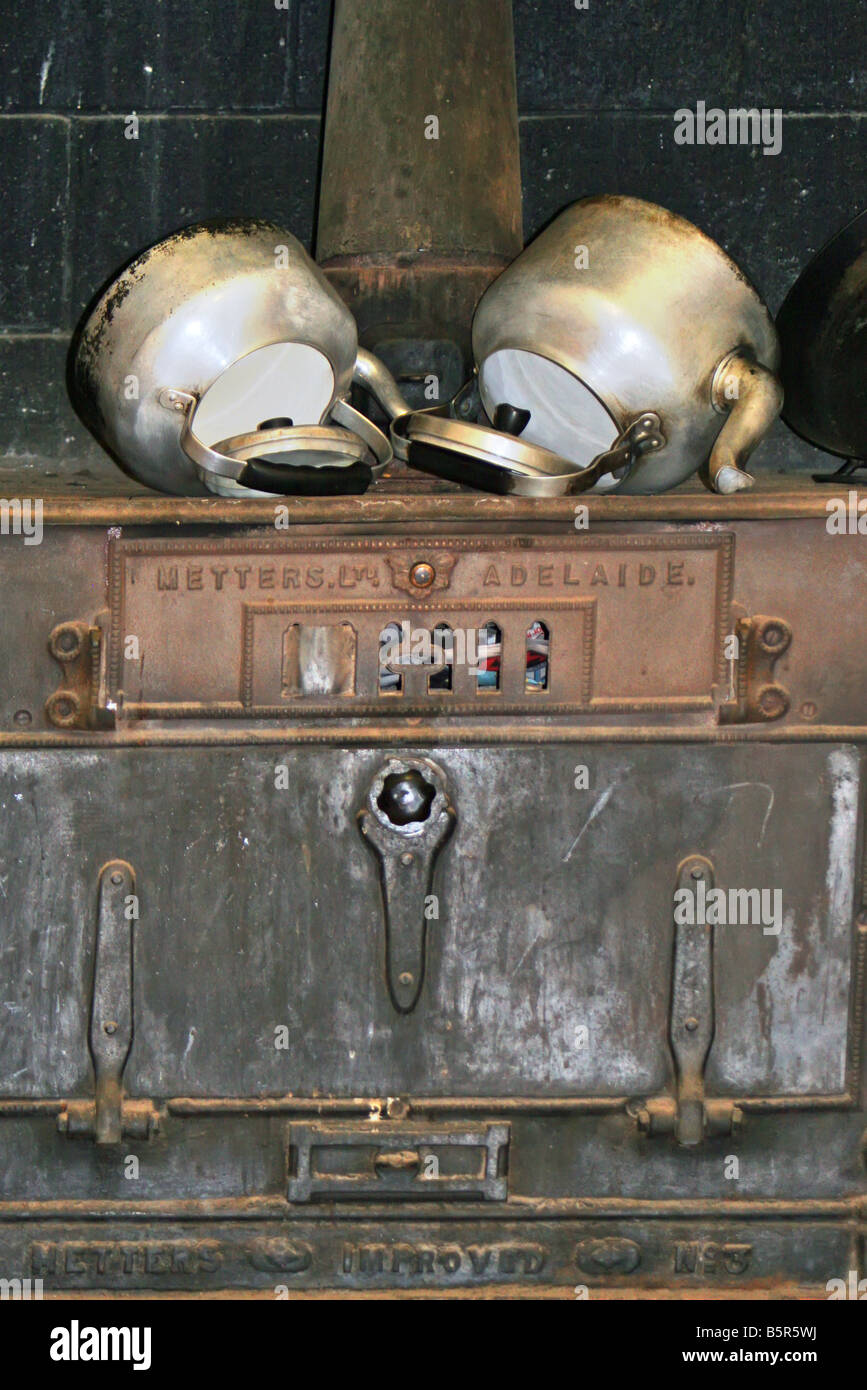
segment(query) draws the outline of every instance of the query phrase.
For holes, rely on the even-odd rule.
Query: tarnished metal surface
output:
[[[108,728],[114,724],[114,712],[108,708],[108,698],[105,686],[105,636],[98,623],[68,622],[58,624],[50,635],[48,645],[51,654],[59,664],[62,673],[59,688],[48,697],[45,706],[45,714],[49,722],[57,727],[85,729],[99,727]]]
[[[699,533],[688,536],[610,536],[546,543],[529,536],[426,541],[414,546],[390,540],[310,541],[288,547],[279,539],[110,542],[111,655],[109,683],[111,701],[123,705],[125,718],[368,716],[386,719],[408,714],[477,715],[712,709],[714,688],[725,679],[723,642],[729,620],[732,576],[732,537]],[[496,688],[480,686],[470,660],[455,664],[450,689],[439,689],[425,666],[406,666],[400,690],[380,688],[380,633],[393,621],[428,633],[443,621],[454,631],[472,635],[493,621],[501,635],[502,654]],[[349,630],[353,646],[351,671],[336,694],[298,693],[288,676],[285,634],[298,627]],[[527,631],[537,619],[553,634],[546,688],[526,689]],[[437,589],[413,586],[410,576],[418,564],[430,565],[441,584]],[[128,635],[137,637],[133,661],[124,657]],[[702,629],[702,640],[686,645],[685,634]]]
[[[719,715],[722,723],[745,722],[778,719],[784,716],[790,707],[790,698],[786,689],[773,678],[777,662],[788,650],[792,641],[792,631],[789,624],[777,618],[757,614],[749,618],[739,618],[735,626],[736,650],[732,656],[733,672],[731,687],[732,698],[720,707]]]
[[[707,1127],[708,1111],[704,1081],[705,1067],[714,1036],[714,964],[713,951],[714,929],[692,911],[692,920],[680,921],[675,916],[670,1025],[670,1044],[676,1072],[675,1132],[679,1143],[690,1146],[700,1143]],[[678,867],[678,888],[690,894],[694,903],[699,887],[714,888],[714,872],[712,862],[701,856],[691,856]]]
[[[295,498],[282,512],[276,499],[169,498],[118,485],[117,469],[111,468],[111,480],[103,476],[88,485],[88,491],[71,495],[62,484],[44,480],[44,524],[65,526],[164,525],[221,526],[274,525],[278,515],[285,529],[326,522],[331,527],[398,524],[402,527],[473,521],[508,526],[520,521],[574,524],[576,502],[572,499],[500,498],[495,505],[487,495],[436,481],[420,473],[387,474],[372,494],[346,502],[339,499]],[[590,519],[599,522],[628,521],[718,521],[827,517],[828,492],[796,480],[764,476],[755,490],[734,498],[710,493],[695,481],[664,494],[640,498],[588,494],[580,499]],[[19,476],[6,482],[9,498],[29,495]],[[854,484],[856,500],[867,495]]]
[[[383,897],[387,981],[394,1007],[403,1014],[415,1008],[424,981],[429,918],[438,917],[438,901],[431,892],[437,856],[454,829],[456,815],[448,796],[446,778],[432,760],[391,759],[376,774],[357,818],[360,832],[378,858]]]
[[[508,0],[468,0],[453,24],[441,24],[441,6],[434,0],[416,0],[411,7],[388,0],[336,0],[330,70],[337,76],[329,83],[320,200],[317,252],[319,260],[377,250],[387,260],[406,252],[516,254],[521,245],[521,199],[518,157],[512,7]],[[427,81],[418,81],[420,59]],[[454,192],[457,179],[467,196]],[[394,61],[381,61],[386,50]]]
[[[846,498],[853,527],[832,533],[821,489],[769,484],[733,499],[694,488],[663,497],[495,498],[444,486],[398,467],[358,498],[159,497],[96,467],[72,485],[43,478],[45,536],[32,548],[3,533],[4,660],[0,679],[0,1276],[43,1279],[46,1295],[345,1296],[738,1297],[825,1297],[829,1279],[867,1277],[867,1117],[865,1113],[867,574],[856,492]],[[432,1],[338,0],[318,248],[330,279],[420,406],[432,372],[440,399],[469,362],[468,324],[480,291],[520,249],[520,194],[510,5],[476,0],[444,27]],[[417,662],[383,653],[388,624],[454,639]],[[183,469],[179,411],[158,421]],[[331,387],[347,390],[353,365],[336,351]],[[377,396],[374,365],[359,357],[354,375]],[[725,919],[702,917],[710,894],[722,894]],[[10,497],[34,475],[7,470]],[[487,637],[470,659],[456,644]]]
[[[854,580],[847,585],[845,642],[838,639],[840,573],[861,573],[863,536],[828,533],[822,490],[818,503],[783,497],[774,521],[774,496],[739,496],[735,511],[757,519],[695,522],[691,497],[668,500],[661,519],[626,527],[608,523],[628,502],[605,497],[587,508],[587,529],[575,530],[575,504],[520,507],[504,499],[465,509],[462,498],[444,498],[448,511],[426,500],[396,532],[390,520],[370,530],[360,501],[357,525],[349,530],[348,509],[325,537],[299,523],[288,531],[192,528],[183,535],[89,527],[52,529],[49,543],[25,550],[20,539],[6,537],[0,556],[0,574],[27,636],[0,674],[0,742],[25,745],[53,730],[52,738],[81,740],[83,733],[62,734],[43,707],[59,688],[60,668],[48,645],[54,628],[84,623],[90,632],[113,599],[112,684],[99,693],[92,667],[89,686],[104,708],[123,691],[126,706],[115,732],[99,730],[96,741],[268,741],[273,718],[289,727],[282,736],[308,741],[347,735],[353,743],[407,737],[406,718],[424,719],[414,736],[458,742],[481,738],[595,738],[606,727],[612,739],[651,737],[796,738],[863,737],[867,726],[865,656],[855,634],[867,624],[867,588]],[[399,698],[378,689],[379,631],[387,622],[411,621],[413,626],[512,624],[513,647],[504,657],[504,679],[513,689],[477,690],[467,668],[458,669],[451,692],[425,690],[425,671],[415,667],[416,696],[409,687]],[[295,626],[312,632],[330,625],[353,628],[356,662],[354,693],[342,682],[331,696],[284,684],[285,636]],[[786,689],[788,710],[773,719],[740,705],[749,639],[734,654],[725,643],[757,615],[784,625],[792,640],[768,653],[773,685]],[[521,621],[545,621],[552,633],[549,687],[527,692],[523,687]],[[189,726],[183,731],[138,722],[150,704]],[[413,566],[431,564],[437,577],[429,588],[412,582]],[[716,730],[721,713],[733,704],[742,723]],[[41,639],[33,641],[27,614],[40,614]],[[751,680],[755,692],[768,683],[768,665]],[[348,725],[363,710],[368,730]]]
[[[403,1198],[407,1200],[469,1198],[503,1201],[508,1195],[507,1170],[509,1125],[472,1126],[465,1123],[444,1125],[392,1123],[293,1124],[289,1131],[289,1170],[288,1195],[290,1202],[308,1202],[312,1199]]]
[[[209,392],[240,360],[254,353],[290,352],[266,408],[260,379],[254,392],[248,377],[245,391],[235,386],[235,396],[259,398],[264,414],[290,415],[302,409],[298,424],[318,424],[349,389],[357,351],[356,328],[351,315],[310,257],[288,230],[270,222],[241,219],[186,227],[139,255],[108,288],[79,332],[74,361],[76,405],[105,447],[138,479],[165,492],[194,496],[207,491],[202,467],[233,465],[209,448],[222,436],[256,428],[263,416],[236,419],[235,428],[226,428],[225,414],[209,412]]]
[[[518,129],[511,0],[470,0],[445,24],[436,0],[415,0],[410,6],[387,0],[339,0],[335,6],[316,253],[329,279],[353,309],[364,345],[382,349],[390,367],[400,376],[443,374],[443,344],[456,345],[465,374],[471,366],[469,333],[473,310],[483,290],[522,248]],[[436,396],[444,400],[456,386],[444,379]]]
[[[9,1269],[24,1264],[50,1288],[129,1290],[259,1290],[263,1292],[330,1289],[350,1293],[370,1290],[501,1291],[513,1297],[523,1289],[573,1298],[576,1285],[588,1286],[594,1297],[634,1297],[667,1289],[678,1297],[759,1296],[773,1288],[780,1297],[815,1297],[826,1281],[825,1270],[847,1270],[859,1246],[855,1208],[808,1219],[775,1220],[769,1211],[764,1221],[735,1218],[723,1224],[704,1213],[653,1221],[640,1212],[619,1222],[615,1237],[610,1218],[510,1220],[480,1226],[480,1214],[439,1222],[422,1213],[395,1226],[357,1216],[353,1219],[293,1222],[289,1231],[281,1221],[209,1221],[206,1228],[180,1216],[132,1236],[123,1224],[109,1218],[91,1222],[74,1237],[62,1236],[53,1222],[35,1222],[28,1228],[0,1227],[0,1250]],[[777,1285],[776,1271],[789,1270],[791,1276]]]
[[[690,498],[662,499],[659,518],[613,522],[614,498],[591,505],[587,530],[556,502],[513,516],[509,502],[419,498],[398,531],[382,512],[339,515],[329,535],[295,518],[289,531],[221,524],[156,530],[58,525],[26,553],[8,537],[0,557],[14,661],[0,671],[3,1065],[0,1077],[0,1252],[6,1269],[58,1289],[550,1291],[586,1284],[596,1296],[770,1293],[822,1297],[828,1279],[864,1269],[864,999],[867,959],[864,835],[866,586],[849,583],[846,626],[834,625],[841,571],[863,572],[862,537],[830,534],[812,496],[729,501],[739,515],[692,521]],[[93,1029],[101,1018],[100,874],[134,865],[132,1036],[108,1143],[97,1145]],[[378,686],[382,617],[419,626],[495,622],[504,634],[500,691],[483,691],[457,666],[451,691],[428,687],[429,667],[400,668],[409,683],[400,697]],[[687,965],[675,908],[686,867],[708,865],[704,890],[768,891],[766,920],[713,926],[713,953]],[[102,634],[106,663],[92,664],[87,696],[116,717],[114,727],[59,728],[44,710],[62,674],[50,635],[63,627]],[[455,819],[429,865],[400,863],[420,846],[400,826],[427,825],[425,789],[399,779],[434,767]],[[395,839],[392,884],[359,833],[358,814],[373,796]],[[548,625],[548,688],[526,689],[523,640],[531,618]],[[277,702],[243,705],[245,614],[253,617],[253,677]],[[478,1139],[508,1127],[508,1172],[480,1167]],[[790,705],[778,719],[759,719],[753,697],[770,680],[785,687]],[[685,1057],[676,1027],[697,1019],[703,1058]],[[451,1189],[412,1191],[432,1155]],[[772,624],[791,637],[756,656],[749,640]],[[316,1184],[292,1186],[319,1138]],[[718,722],[732,702],[742,723]],[[741,657],[724,646],[741,633]]]
[[[101,1145],[118,1145],[124,1139],[149,1139],[157,1124],[157,1114],[148,1102],[132,1101],[124,1096],[123,1075],[133,1039],[133,987],[134,925],[138,918],[138,899],[135,893],[135,874],[130,865],[118,859],[106,863],[99,872],[97,927],[93,956],[93,987],[90,1011],[89,1042],[95,1081],[93,1101],[70,1101],[58,1112],[58,1130],[73,1137],[89,1137]]]
[[[517,433],[508,433],[500,423],[501,415],[530,418],[530,413],[505,404],[495,408],[496,430],[483,423],[465,422],[459,416],[469,402],[468,392],[475,389],[474,381],[451,405],[413,413],[395,423],[391,432],[396,452],[400,458],[404,453],[411,467],[496,494],[550,497],[582,493],[603,480],[612,485],[614,480],[627,476],[640,457],[666,444],[658,416],[650,411],[628,424],[612,443],[581,467],[537,444],[525,444]]]
[[[474,318],[472,334],[483,402],[489,418],[503,401],[531,413],[520,439],[552,450],[582,466],[613,443],[632,421],[651,411],[660,417],[662,444],[647,451],[617,487],[625,493],[652,493],[678,484],[707,461],[711,484],[721,493],[735,492],[752,481],[739,469],[779,414],[783,394],[773,374],[779,363],[779,343],[769,311],[741,271],[709,237],[684,219],[652,203],[629,197],[606,195],[582,199],[558,215],[484,295]]]
[[[576,790],[576,749],[437,749],[434,756],[453,789],[457,823],[433,873],[424,988],[410,1014],[395,1011],[386,972],[386,923],[377,867],[356,829],[356,811],[385,759],[376,751],[347,754],[336,748],[269,750],[7,753],[2,787],[7,863],[4,950],[7,1066],[0,1091],[7,1098],[90,1095],[89,1009],[80,1000],[94,950],[94,890],[99,864],[122,857],[136,865],[136,1028],[123,1082],[131,1097],[299,1095],[619,1097],[658,1094],[668,1085],[673,891],[684,856],[704,852],[724,888],[773,886],[785,864],[779,920],[717,929],[714,1043],[705,1070],[709,1095],[780,1098],[781,1106],[846,1094],[853,1038],[850,1018],[861,766],[855,749],[843,746],[766,749],[758,778],[750,748],[696,748],[685,765],[676,748],[596,749],[588,759],[592,785]],[[38,872],[46,845],[66,845],[62,869]]]

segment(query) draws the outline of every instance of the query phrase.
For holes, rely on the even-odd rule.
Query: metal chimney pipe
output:
[[[511,0],[463,0],[461,6],[428,0],[335,0],[319,206],[317,256],[332,283],[356,315],[362,344],[378,352],[401,381],[410,399],[431,372],[438,378],[440,400],[454,393],[471,369],[470,325],[474,308],[485,288],[522,248],[522,216],[513,30]]]

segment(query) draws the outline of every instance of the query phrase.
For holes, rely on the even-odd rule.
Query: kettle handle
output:
[[[405,399],[395,378],[382,360],[366,349],[359,347],[352,382],[361,386],[371,394],[391,421],[409,413],[412,409]]]
[[[754,478],[742,467],[780,413],[783,402],[783,388],[777,376],[746,352],[735,349],[718,364],[713,376],[711,394],[714,409],[728,416],[713,446],[708,463],[711,484],[717,493],[729,494],[753,486]]]
[[[335,401],[329,414],[334,425],[316,427],[324,450],[350,446],[350,454],[359,448],[367,449],[374,463],[356,459],[348,464],[310,468],[296,465],[283,470],[285,486],[276,487],[281,475],[280,466],[269,466],[260,459],[235,456],[205,444],[194,432],[193,425],[199,397],[178,389],[164,388],[159,397],[160,405],[182,416],[179,446],[200,472],[246,486],[288,495],[327,494],[365,491],[372,480],[379,477],[393,458],[390,441],[376,426],[342,399]],[[256,447],[301,441],[307,448],[313,428],[295,427],[290,423],[284,427],[258,430],[244,437],[247,443],[255,442]]]

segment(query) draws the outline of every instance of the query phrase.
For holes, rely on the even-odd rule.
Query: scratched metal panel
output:
[[[106,860],[120,856],[135,866],[140,905],[135,962],[135,1038],[124,1078],[129,1094],[147,1096],[284,1094],[570,1095],[649,1094],[666,1089],[671,1071],[667,1040],[676,868],[687,854],[707,855],[722,887],[782,889],[782,930],[770,936],[758,925],[716,929],[716,1034],[708,1065],[708,1090],[718,1095],[839,1094],[845,1086],[860,773],[856,750],[837,745],[765,746],[760,754],[746,746],[638,746],[435,749],[457,812],[457,827],[437,866],[440,921],[430,923],[426,979],[413,1013],[397,1015],[385,985],[383,916],[376,869],[354,819],[384,754],[331,748],[134,750],[5,753],[0,776],[2,911],[0,963],[4,1028],[3,1096],[86,1096],[93,1086],[86,1036],[98,871]],[[589,767],[590,790],[575,790],[575,764]],[[275,788],[275,764],[289,767],[289,789]],[[280,1025],[289,1029],[287,1050],[273,1045]]]
[[[642,1135],[628,1114],[517,1116],[510,1119],[509,1194],[515,1200],[604,1199],[682,1200],[841,1199],[864,1194],[865,1178],[859,1154],[864,1125],[864,1112],[840,1110],[749,1116],[737,1136],[725,1136],[687,1150],[667,1138]],[[164,1116],[159,1136],[149,1142],[128,1138],[116,1150],[101,1149],[88,1140],[71,1140],[57,1133],[54,1116],[4,1118],[0,1130],[0,1201],[112,1200],[138,1211],[140,1203],[173,1200],[208,1203],[218,1198],[286,1200],[286,1141],[291,1122],[284,1116],[245,1116]],[[124,1160],[130,1152],[140,1159],[139,1176],[131,1187]],[[740,1168],[736,1184],[726,1178],[726,1156],[738,1156]],[[499,1205],[487,1205],[489,1218]]]
[[[90,1221],[78,1230],[43,1221],[0,1226],[0,1258],[4,1270],[44,1280],[46,1289],[188,1290],[257,1289],[273,1294],[274,1286],[344,1290],[499,1288],[507,1298],[509,1289],[558,1285],[567,1297],[578,1282],[595,1290],[664,1289],[717,1292],[773,1286],[784,1273],[793,1284],[823,1290],[829,1277],[845,1277],[851,1264],[851,1240],[845,1229],[801,1221],[626,1220],[613,1233],[610,1220],[501,1221],[493,1225],[470,1220],[347,1221],[343,1222],[211,1222],[206,1225],[176,1220],[129,1227],[115,1220]]]

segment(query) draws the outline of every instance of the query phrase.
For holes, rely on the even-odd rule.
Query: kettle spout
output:
[[[715,410],[729,414],[712,449],[708,465],[711,484],[717,493],[728,494],[753,486],[754,479],[743,466],[779,414],[783,403],[783,389],[776,375],[745,354],[735,352],[728,355],[716,368],[712,385],[712,399]]]

